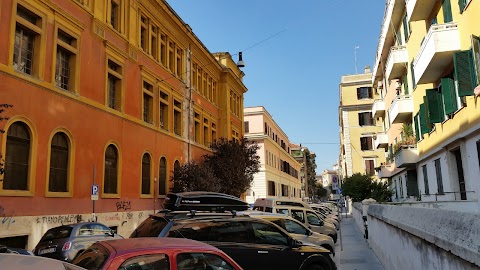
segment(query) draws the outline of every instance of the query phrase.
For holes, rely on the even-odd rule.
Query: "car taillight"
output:
[[[66,242],[63,246],[62,251],[66,251],[70,249],[71,247],[71,242]]]

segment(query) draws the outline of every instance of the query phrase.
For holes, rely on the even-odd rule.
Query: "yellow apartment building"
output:
[[[476,27],[480,22],[480,0],[443,1],[425,0],[389,0],[387,4],[372,77],[372,85],[382,93],[381,100],[385,105],[385,114],[377,113],[378,109],[373,104],[372,111],[385,128],[382,132],[387,132],[388,162],[379,169],[380,177],[388,179],[394,192],[393,199],[397,201],[419,201],[447,209],[479,212],[480,176],[480,114],[479,105],[474,90],[479,84],[480,61],[479,42],[480,29]],[[412,125],[414,141],[401,130],[410,130],[403,127]],[[399,122],[403,128],[398,127]]]
[[[302,183],[300,177],[300,171],[302,166],[291,154],[291,143],[288,137],[264,107],[259,106],[257,107],[248,107],[244,108],[244,136],[248,141],[257,142],[259,146],[257,154],[260,158],[259,171],[255,174],[251,189],[247,192],[246,201],[252,205],[257,198],[282,197],[302,199]]]
[[[379,98],[379,94],[373,89],[371,80],[372,74],[369,67],[366,67],[363,74],[346,75],[342,76],[339,87],[340,95],[339,116],[340,132],[340,160],[339,168],[341,168],[340,176],[341,180],[356,173],[376,175],[376,168],[385,162],[385,149],[379,149],[375,147],[375,135],[382,130],[382,126],[374,124],[372,112],[372,105],[375,100]]]

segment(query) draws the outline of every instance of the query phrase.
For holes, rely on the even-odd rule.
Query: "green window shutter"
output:
[[[390,162],[393,162],[393,146],[391,145],[389,145],[389,158]]]
[[[428,129],[425,105],[423,102],[421,105],[420,103],[420,109],[419,113],[420,115],[420,134],[422,135],[427,133],[429,132]],[[423,136],[419,136],[421,137]]]
[[[414,68],[413,63],[414,59],[412,59],[410,66],[411,75],[412,79],[412,84],[414,90],[416,87],[415,79]]]
[[[460,14],[462,14],[464,9],[466,5],[466,0],[460,0],[458,1],[460,12]]]
[[[406,13],[403,19],[403,27],[404,31],[405,41],[407,41],[409,37],[409,33],[408,24],[407,16]]]
[[[406,95],[410,94],[409,93],[408,84],[407,75],[405,74],[403,78],[402,85],[403,83],[404,93]]]
[[[473,83],[476,78],[475,77],[472,71],[473,69],[473,59],[471,50],[466,51],[462,51],[454,53],[454,61],[455,77],[457,81],[458,85],[458,92],[460,97],[472,95],[474,94],[473,90],[475,86]]]
[[[450,1],[452,0],[443,0],[442,2],[442,6],[444,19],[444,23],[452,22],[453,20],[451,8],[451,4]]]
[[[416,170],[408,170],[407,173],[406,178],[407,176],[407,196],[418,196],[418,187]]]
[[[419,114],[417,113],[414,118],[415,130],[416,141],[418,142],[420,139],[420,133],[418,121],[419,117]]]
[[[455,84],[453,79],[451,78],[446,77],[441,79],[441,90],[443,98],[445,113],[446,115],[451,114],[457,111],[457,97],[455,91]]]
[[[441,94],[436,90],[438,89],[427,89],[426,92],[426,97],[428,112],[429,117],[428,118],[430,123],[441,123],[444,119],[444,113]]]

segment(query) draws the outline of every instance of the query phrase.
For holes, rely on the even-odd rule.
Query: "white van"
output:
[[[320,217],[318,213],[305,203],[301,201],[287,199],[277,198],[258,198],[255,203],[253,209],[258,211],[274,213],[286,214],[298,220],[314,231],[323,234],[330,236],[336,243],[337,237],[336,226],[333,224],[326,221],[324,223],[323,217]]]

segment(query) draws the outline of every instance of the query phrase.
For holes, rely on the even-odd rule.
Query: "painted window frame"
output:
[[[49,139],[49,146],[47,158],[47,169],[45,191],[45,197],[73,197],[74,191],[74,184],[75,150],[75,146],[72,134],[68,130],[64,128],[58,128],[53,131]],[[66,183],[67,191],[63,192],[53,191],[50,190],[51,177],[51,173],[53,145],[53,140],[57,134],[61,133],[66,138],[68,146],[67,174],[66,179]]]
[[[80,69],[80,44],[81,29],[77,29],[73,30],[64,26],[64,22],[60,22],[56,21],[55,23],[54,46],[52,66],[52,83],[54,86],[62,91],[73,93],[79,93]],[[64,88],[61,86],[57,85],[58,54],[59,50],[66,51],[70,56],[68,65],[70,70],[69,74],[69,78],[68,88]],[[59,38],[60,31],[69,36],[66,37],[72,39],[72,44],[69,44]]]
[[[153,173],[154,164],[153,163],[153,158],[150,152],[149,153],[148,151],[143,153],[141,160],[140,188],[140,198],[153,198],[154,187],[154,183],[153,178],[154,178]],[[148,193],[144,192],[148,189]],[[148,167],[146,167],[147,165],[147,160],[148,162]]]
[[[121,191],[122,167],[122,159],[121,150],[118,144],[114,142],[111,141],[106,144],[103,154],[104,160],[102,173],[103,171],[102,180],[102,187],[101,192],[102,198],[120,198]],[[108,147],[110,147],[111,145],[116,151],[117,156],[116,157],[116,192],[114,193],[106,193],[105,190],[105,180],[106,174],[105,176],[106,167],[107,155],[106,157]]]

